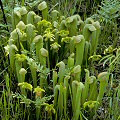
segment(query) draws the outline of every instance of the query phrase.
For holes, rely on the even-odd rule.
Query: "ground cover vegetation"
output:
[[[1,120],[75,120],[120,120],[120,8],[120,0],[45,0],[47,1],[39,0],[0,0],[1,4],[0,15],[0,67],[0,114]]]

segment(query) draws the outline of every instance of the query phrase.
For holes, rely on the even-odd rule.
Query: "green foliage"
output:
[[[102,48],[99,50],[102,51],[108,47],[109,45],[113,46],[114,49],[117,46],[119,46],[119,22],[120,10],[119,12],[120,2],[117,0],[103,0],[101,3],[101,5],[99,5],[100,9],[98,9],[96,14],[93,15],[93,18],[99,19],[100,24],[101,22],[101,26],[102,32],[101,30],[101,35],[99,43],[100,47],[98,48]],[[104,46],[102,45],[103,43],[104,45]],[[109,28],[109,32],[108,30]]]
[[[120,2],[117,0],[104,0],[102,3],[101,7],[100,5],[100,10],[98,10],[98,13],[100,16],[101,21],[104,22],[105,20],[106,24],[108,22],[113,22],[113,19],[115,19],[119,17],[120,15],[120,11],[119,10],[120,6]]]
[[[34,1],[22,0],[21,2],[17,1],[13,1],[9,0],[8,5],[3,1],[5,8],[6,19],[12,18],[7,25],[0,24],[2,30],[1,43],[1,50],[3,54],[0,64],[2,66],[0,74],[3,78],[0,84],[0,91],[2,94],[0,101],[1,119],[37,119],[35,120],[43,119],[54,119],[59,120],[63,119],[66,120],[70,119],[77,120],[88,119],[93,120],[97,119],[118,120],[120,112],[119,104],[120,98],[119,68],[120,56],[120,51],[119,47],[116,47],[118,39],[118,28],[119,6],[119,2],[115,0],[103,1],[99,10],[97,10],[97,17],[93,16],[88,18],[91,14],[95,14],[96,7],[91,8],[101,2],[96,0],[91,2],[90,0],[86,1],[86,0],[75,1],[71,0],[59,1],[48,1],[38,0]],[[107,41],[111,34],[114,42],[112,46],[111,41]],[[7,32],[7,27],[10,28],[10,33]],[[10,8],[14,4],[14,10]],[[84,8],[84,14],[80,14]],[[108,27],[111,30],[108,32]],[[102,46],[103,42],[105,47]],[[6,61],[5,64],[2,60]]]

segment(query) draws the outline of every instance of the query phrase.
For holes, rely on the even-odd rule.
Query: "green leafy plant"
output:
[[[47,6],[50,1],[48,3],[44,1],[35,1],[32,3],[22,0],[22,6],[15,8],[11,15],[12,21],[12,27],[9,38],[4,47],[10,61],[10,65],[8,67],[10,74],[5,77],[6,86],[4,90],[4,86],[0,104],[5,111],[4,114],[2,111],[2,118],[9,119],[14,115],[16,120],[19,117],[23,119],[30,119],[30,118],[39,120],[40,119],[57,119],[59,120],[64,119],[66,120],[71,119],[75,120],[90,119],[111,119],[111,114],[113,120],[119,118],[119,82],[115,84],[112,72],[115,70],[115,66],[119,66],[119,48],[113,49],[115,48],[110,47],[104,51],[107,56],[98,54],[99,49],[98,46],[102,44],[100,44],[102,38],[100,34],[103,26],[101,27],[99,20],[92,19],[92,17],[86,18],[84,15],[84,22],[78,14],[74,15],[72,14],[75,12],[75,8],[70,10],[71,12],[61,17],[61,12],[65,13],[68,11],[61,11],[53,10],[55,6],[49,10],[48,6]],[[91,5],[90,1],[80,1],[79,0],[81,6],[82,2],[86,3],[87,7]],[[104,112],[105,116],[101,117],[98,113],[99,111],[102,115],[103,109],[107,110]],[[98,68],[95,66],[99,66],[100,62],[104,67],[102,68]],[[63,1],[67,4],[65,4],[65,8],[68,4],[68,1]],[[108,68],[104,68],[106,64],[109,65]],[[113,88],[113,82],[117,87]],[[116,113],[113,111],[114,107],[117,112]],[[77,6],[78,1],[74,1]],[[6,100],[9,100],[9,103],[7,104]],[[8,110],[12,111],[11,115]],[[27,7],[23,6],[23,5],[27,4]],[[73,3],[73,1],[69,1],[69,2]],[[15,110],[16,114],[13,114]],[[63,4],[60,9],[64,6]],[[100,58],[102,60],[99,62]],[[4,102],[2,106],[2,101]],[[11,87],[13,84],[13,88]],[[13,105],[11,108],[11,104]]]

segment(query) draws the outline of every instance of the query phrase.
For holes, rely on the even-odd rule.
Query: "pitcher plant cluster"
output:
[[[96,75],[91,67],[94,67],[94,61],[98,61],[102,57],[96,54],[98,44],[98,40],[100,36],[101,29],[100,23],[91,18],[87,18],[84,22],[78,14],[69,17],[61,16],[57,10],[48,11],[47,3],[43,0],[38,6],[39,13],[37,14],[33,11],[28,11],[24,6],[18,9],[13,11],[12,16],[12,23],[13,29],[8,40],[8,44],[5,48],[6,52],[9,57],[10,63],[11,76],[15,75],[19,88],[19,93],[13,94],[13,97],[18,97],[21,101],[21,103],[25,103],[29,109],[31,104],[34,104],[36,113],[36,120],[42,119],[44,113],[51,120],[54,118],[56,119],[62,120],[62,119],[66,120],[70,119],[75,120],[83,120],[85,117],[87,111],[89,111],[90,119],[97,115],[96,110],[98,110],[102,103],[103,98],[109,83],[111,80],[111,71],[106,71],[99,73]],[[118,95],[120,98],[120,91],[118,88]]]

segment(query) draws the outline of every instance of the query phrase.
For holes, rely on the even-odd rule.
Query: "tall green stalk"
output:
[[[59,118],[62,119],[64,108],[63,110],[64,106],[64,96],[63,92],[64,88],[63,88],[62,84],[60,84],[60,88],[58,98],[58,108],[59,114]]]
[[[42,10],[42,15],[43,19],[47,20],[48,16],[48,10],[47,3],[44,1],[38,5],[38,8],[41,12]]]
[[[108,72],[103,72],[98,75],[98,79],[100,82],[99,94],[98,95],[97,100],[101,105],[102,99],[106,90],[106,88],[108,84],[108,79],[109,75]]]
[[[34,16],[37,15],[33,12],[35,11],[30,11],[27,15],[27,24],[30,24],[34,25]]]
[[[92,36],[91,47],[91,55],[95,53],[96,53],[97,46],[98,44],[98,40],[100,33],[100,25],[98,21],[97,21],[92,24],[95,26],[96,30],[92,32]]]
[[[31,71],[33,82],[34,88],[38,87],[37,86],[37,70],[35,62],[32,58],[28,59],[27,58],[29,66]]]
[[[83,61],[83,57],[84,51],[85,40],[83,35],[79,35],[77,36],[73,36],[73,39],[75,43],[76,51],[76,61],[75,65],[81,65]]]
[[[73,113],[75,110],[75,106],[76,96],[77,92],[76,94],[78,81],[73,81],[72,84],[72,105]]]
[[[14,70],[15,68],[15,51],[18,51],[17,47],[13,44],[12,43],[9,47],[9,54],[10,64],[11,72],[16,71]]]
[[[64,77],[65,73],[65,65],[63,61],[59,62],[57,65],[59,68],[59,72],[58,76],[59,74],[59,78],[58,82],[59,84],[63,82]]]
[[[58,19],[57,21],[59,13],[57,10],[53,10],[51,14],[52,20],[52,22],[56,21],[57,23]]]
[[[60,88],[60,85],[56,85],[54,89],[54,105],[56,110],[57,110],[58,102],[57,103],[58,99],[58,96]]]
[[[37,15],[35,15],[34,18],[34,24],[37,30],[38,22],[42,21],[41,20],[41,16]]]
[[[92,32],[96,31],[96,27],[95,29],[94,25],[90,24],[85,24],[84,28],[83,29],[83,35],[85,39],[85,41],[91,42],[90,41],[90,36]]]
[[[41,35],[37,35],[33,40],[34,44],[35,42],[36,48],[36,55],[39,61],[40,61],[40,59],[39,52],[42,47],[43,49],[43,37]]]
[[[22,67],[23,60],[24,62],[26,58],[27,57],[23,54],[16,54],[15,57],[15,64],[16,72],[19,84],[20,82],[21,84],[21,80],[19,72]]]
[[[73,76],[74,80],[75,80],[79,82],[80,82],[81,69],[81,67],[82,66],[78,65],[76,66],[72,69],[71,74]]]
[[[25,74],[28,72],[23,68],[21,68],[19,72],[20,76],[19,74],[19,83],[21,83],[25,82]],[[25,89],[21,87],[21,93],[25,95],[26,95]]]
[[[22,0],[22,6],[24,6],[25,2],[25,0]]]
[[[68,58],[68,64],[67,65],[69,69],[73,68],[74,66],[74,53],[72,53]]]
[[[43,65],[44,69],[45,69],[47,64],[46,63],[46,59],[48,56],[48,51],[46,49],[42,48],[39,50],[39,52],[40,64]],[[48,62],[49,62],[49,61],[48,60]]]
[[[26,7],[22,6],[24,7],[21,7],[19,11],[21,15],[21,19],[26,25],[27,23],[27,15],[28,11],[27,11]]]
[[[21,19],[21,15],[19,11],[15,10],[12,12],[12,28],[15,29],[16,27],[16,26],[20,20]]]
[[[34,38],[36,34],[35,33],[35,26],[34,25],[30,23],[31,24],[27,24],[26,27],[27,41],[28,48],[27,48],[29,51],[30,47],[31,43],[32,43]],[[31,50],[31,52],[32,52],[32,51]]]
[[[86,74],[85,79],[85,89],[83,90],[82,97],[82,103],[83,105],[85,101],[86,103],[87,98],[89,93],[88,94],[89,90],[89,70],[85,69]]]
[[[53,85],[53,90],[54,90],[57,83],[57,81],[58,75],[56,71],[53,71],[53,77],[52,75]]]
[[[66,20],[66,25],[69,31],[69,34],[72,38],[72,36],[76,36],[77,34],[78,20],[79,18],[80,20],[80,16],[78,15],[73,15],[75,16],[68,17]],[[72,39],[70,42],[70,53],[74,52],[74,42]]]
[[[90,55],[91,45],[91,43],[87,41],[85,41],[84,51],[83,64],[84,66],[85,64],[85,68],[88,68],[88,59]]]
[[[68,97],[69,93],[68,95],[69,91],[68,92],[69,88],[69,82],[70,76],[65,76],[64,81],[64,88],[63,92],[64,96],[64,115],[66,119],[67,117],[67,105]]]
[[[73,15],[75,16],[68,17],[66,20],[66,25],[69,31],[69,35],[72,36],[76,36],[77,35],[77,31],[78,21],[78,17],[81,17],[78,15]]]
[[[90,87],[89,91],[90,91],[88,100],[91,100],[96,101],[97,99],[98,92],[97,89],[97,81],[95,76],[90,76],[89,80],[90,82]]]
[[[74,81],[72,83],[72,90],[73,94],[72,101],[72,105],[73,109],[72,107],[73,111],[73,118],[71,119],[76,120],[78,120],[80,115],[80,108],[81,104],[79,103],[81,103],[81,99],[82,91],[84,88],[84,86],[82,82]]]

